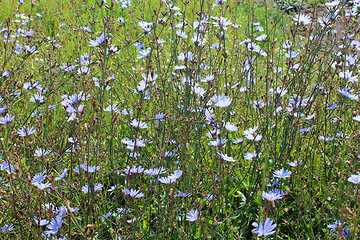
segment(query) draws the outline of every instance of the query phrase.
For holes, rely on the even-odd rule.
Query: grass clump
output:
[[[285,12],[273,1],[174,1],[170,0],[134,1],[20,1],[1,2],[0,49],[0,164],[1,239],[307,239],[358,238],[359,136],[357,128],[360,121],[358,110],[359,97],[357,56],[359,50],[357,1],[350,6],[342,2],[302,2],[298,13]]]

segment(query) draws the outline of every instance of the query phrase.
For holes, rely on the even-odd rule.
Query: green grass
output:
[[[7,113],[16,117],[8,124],[0,124],[0,214],[0,228],[13,223],[14,229],[0,231],[0,239],[46,239],[42,234],[50,230],[56,218],[61,226],[52,233],[47,232],[49,239],[130,239],[339,239],[346,228],[350,239],[358,239],[358,186],[348,180],[359,168],[357,120],[352,119],[358,114],[358,100],[352,100],[337,90],[350,87],[356,96],[359,92],[358,85],[341,77],[341,72],[348,70],[357,75],[358,67],[345,58],[358,53],[350,43],[358,38],[357,31],[353,39],[342,38],[357,28],[357,15],[351,18],[340,16],[329,21],[329,27],[321,27],[316,20],[325,13],[324,1],[297,2],[303,6],[313,4],[321,7],[309,25],[299,25],[293,20],[295,13],[288,14],[280,6],[268,1],[229,1],[215,8],[214,1],[173,1],[180,10],[169,8],[160,1],[133,1],[130,8],[122,8],[120,3],[86,1],[27,1],[21,6],[15,1],[1,1],[0,6],[0,29],[7,28],[0,34],[0,110],[0,123]],[[268,217],[277,224],[274,233],[265,238],[254,233],[254,222],[263,222]],[[166,172],[156,176],[126,172],[133,167],[141,167],[145,170],[162,167]],[[204,26],[207,40],[199,47],[192,39],[202,32],[193,22],[206,19]],[[269,201],[261,195],[276,188],[283,191],[282,199]],[[167,185],[157,178],[169,176],[180,169],[182,175]],[[17,131],[24,126],[35,127],[36,133],[22,138]],[[277,181],[273,173],[283,168],[291,172],[291,176]],[[152,51],[143,59],[135,45],[141,43]],[[223,17],[232,22],[226,28],[218,29],[216,17]],[[107,40],[94,47],[88,45],[103,33],[107,33]],[[217,105],[216,96],[232,99],[228,106]],[[152,22],[151,35],[139,26],[139,22]],[[25,49],[17,53],[17,45],[36,47],[37,53],[31,53]],[[125,189],[135,189],[145,195],[138,198],[125,193]],[[186,221],[191,209],[201,213],[195,221]],[[246,39],[255,43],[263,51],[251,51]],[[333,233],[327,225],[337,222],[343,223]],[[292,60],[284,55],[295,50],[299,55]],[[40,227],[34,217],[51,221]],[[43,95],[44,101],[31,101],[35,94]],[[294,44],[289,50],[283,49],[286,39]],[[105,111],[108,106],[116,103],[118,111]],[[64,179],[56,180],[65,167],[68,171]],[[147,124],[146,128],[138,128],[135,119]],[[87,67],[91,72],[79,74],[81,67]],[[63,66],[74,66],[74,71],[65,71]],[[187,197],[176,196],[179,192],[192,194]],[[213,74],[214,80],[207,82],[203,79]],[[181,31],[188,36],[182,39],[176,31]],[[35,174],[43,175],[44,179],[36,181]],[[190,51],[194,58],[182,59]],[[124,17],[125,23],[117,22],[118,17]],[[217,146],[216,139],[227,140]],[[25,14],[26,18],[15,17],[18,13]],[[38,154],[39,149],[48,150],[45,154]],[[32,36],[20,36],[32,30]],[[100,190],[94,191],[96,184],[101,184]],[[268,36],[260,42],[259,37],[264,34]],[[42,86],[28,88],[36,82]],[[298,161],[298,166],[289,166],[294,161]],[[5,167],[12,164],[12,172]],[[337,34],[330,32],[340,27]],[[77,114],[71,118],[71,109]],[[255,127],[252,134],[245,134]],[[343,10],[350,7],[338,6]],[[217,50],[213,44],[220,44]]]

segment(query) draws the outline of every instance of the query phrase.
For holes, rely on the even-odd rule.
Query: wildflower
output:
[[[159,123],[159,119],[160,121],[164,121],[165,114],[161,113],[157,113],[159,114],[155,114],[155,119],[157,119],[156,123]]]
[[[66,72],[70,72],[74,70],[75,68],[76,67],[72,65],[68,65],[64,63],[62,63],[62,66],[61,64],[60,69],[62,69]]]
[[[273,189],[275,190],[272,190],[268,192],[263,191],[262,193],[262,197],[270,201],[274,201],[277,200],[282,199],[282,198],[284,194],[284,192],[283,191],[278,189]]]
[[[127,219],[127,223],[133,223],[141,218],[142,217],[137,217],[139,218],[135,218],[128,220]]]
[[[295,57],[299,56],[299,53],[295,51],[291,51],[287,53],[285,53],[285,55],[286,57],[292,59],[297,58]]]
[[[106,191],[110,192],[113,192],[118,186],[118,184],[115,185],[111,187],[111,188]]]
[[[245,136],[252,135],[257,131],[258,127],[259,126],[255,126],[255,127],[247,129],[246,131],[245,129],[243,133]]]
[[[39,173],[40,174],[36,174],[33,178],[31,182],[35,185],[37,183],[38,183],[42,182],[45,178],[45,176],[43,174]]]
[[[225,125],[225,128],[229,131],[233,131],[231,132],[236,131],[239,129],[237,127],[229,122],[228,121]]]
[[[117,208],[116,212],[120,214],[128,214],[132,212],[133,211],[122,208]]]
[[[265,105],[266,104],[262,101],[260,100],[256,100],[254,101],[253,102],[253,108],[256,109],[256,108],[260,109],[264,107]]]
[[[48,220],[34,217],[33,219],[37,225],[42,226],[49,224],[50,221]]]
[[[6,225],[6,224],[2,227],[1,228],[3,232],[7,232],[12,230],[14,227],[12,223],[10,225]]]
[[[319,17],[317,20],[318,23],[323,27],[330,26],[331,18],[331,16],[328,16],[324,17]]]
[[[20,54],[23,50],[23,46],[19,44],[15,47],[14,52],[16,54]]]
[[[202,82],[210,82],[214,80],[215,79],[214,75],[208,75],[204,77],[201,81]]]
[[[116,102],[112,104],[105,108],[104,111],[118,113],[119,111],[118,107],[117,109],[116,107],[118,103]]]
[[[186,218],[187,221],[191,221],[192,222],[197,220],[199,216],[199,212],[196,208],[196,210],[191,210],[187,213]]]
[[[231,141],[235,144],[243,143],[242,142],[246,139],[243,138],[239,138]]]
[[[6,163],[8,162],[3,161],[0,165],[0,170],[5,170],[9,173],[10,172],[14,172],[14,170],[15,170],[13,165]]]
[[[336,103],[331,106],[325,109],[330,110],[334,110],[335,109],[340,105]]]
[[[157,43],[161,45],[165,43],[166,41],[163,39],[157,39]]]
[[[82,74],[86,75],[87,74],[91,73],[91,72],[90,68],[86,67],[87,66],[82,66],[82,67],[78,69],[77,74],[81,75]]]
[[[176,35],[182,38],[187,39],[188,37],[188,36],[184,31],[178,30],[177,32],[176,30]]]
[[[191,52],[189,52],[185,53],[181,52],[178,57],[178,60],[183,61],[193,61],[195,58],[193,53]]]
[[[90,187],[86,184],[87,185],[83,186],[81,190],[82,190],[82,192],[86,193],[91,192],[91,191]]]
[[[45,189],[51,186],[51,183],[49,182],[45,182],[47,183],[37,183],[35,186],[37,187],[41,190]]]
[[[148,127],[147,124],[141,121],[139,121],[135,119],[134,118],[130,124],[132,126],[137,129],[143,129]]]
[[[345,238],[349,236],[349,229],[345,224],[344,226],[345,222],[343,223],[342,223],[338,220],[336,221],[334,221],[336,222],[332,224],[328,224],[327,227],[330,228],[332,233],[336,233],[336,228],[338,228],[338,227],[343,225],[343,229],[344,229],[341,234],[341,239],[344,238]]]
[[[121,141],[122,143],[127,144],[127,149],[131,150],[131,152],[132,150],[133,152],[136,147],[138,148],[145,147],[145,143],[144,140],[136,139],[135,140],[135,141],[130,140],[127,138],[126,138]]]
[[[38,174],[36,174],[33,178],[31,182],[32,184],[41,190],[42,190],[51,186],[51,183],[47,182],[46,183],[42,183],[45,179],[46,176],[40,173]]]
[[[52,151],[48,150],[45,150],[41,148],[37,149],[36,148],[34,155],[32,156],[39,157],[44,156],[50,153]]]
[[[358,113],[356,116],[352,118],[354,120],[360,122],[360,116]],[[0,118],[0,122],[1,124],[1,120]]]
[[[0,115],[4,113],[7,107],[6,106],[2,108],[0,108]]]
[[[125,187],[124,192],[125,194],[130,196],[131,197],[136,199],[142,197],[146,196],[139,190],[132,189],[130,190],[126,188]]]
[[[94,192],[99,191],[101,191],[103,187],[103,185],[104,184],[98,183],[94,185]]]
[[[249,42],[247,45],[248,50],[254,52],[258,52],[260,51],[260,47],[255,43],[253,42]]]
[[[182,176],[183,172],[182,170],[175,170],[173,174],[169,176],[171,178],[175,180],[176,180]]]
[[[67,174],[67,168],[65,168],[62,173],[63,174],[58,175],[60,176],[54,179],[57,181],[61,180],[65,178]]]
[[[24,137],[29,136],[35,133],[36,131],[37,130],[33,127],[27,127],[27,129],[24,127],[23,127],[19,129],[18,128],[17,132],[19,136]]]
[[[103,186],[101,183],[98,183],[94,185],[94,190],[93,190],[94,192],[102,190]],[[83,191],[81,192],[88,193],[92,191],[90,187],[90,185],[89,187],[86,183],[85,187],[84,185],[81,190]]]
[[[178,66],[180,65],[175,65],[174,68],[176,70],[182,70],[187,68],[185,67],[187,66],[183,65]]]
[[[292,19],[300,25],[307,25],[311,23],[311,17],[303,14],[298,14]]]
[[[252,227],[253,226],[256,228],[251,231],[256,234],[258,235],[256,236],[267,236],[275,233],[274,229],[276,228],[277,224],[272,220],[268,218],[266,218],[264,223],[260,221],[259,223],[255,222],[252,223]]]
[[[199,96],[200,97],[204,97],[204,95],[206,92],[203,88],[199,87],[195,87],[197,86],[193,87],[192,88],[193,92]]]
[[[236,160],[235,159],[231,157],[226,154],[224,154],[221,152],[216,153],[224,160],[230,162],[235,162]]]
[[[166,170],[162,167],[158,168],[152,168],[144,171],[144,172],[146,175],[155,176],[165,173],[166,173]]]
[[[89,42],[89,46],[92,47],[96,47],[101,45],[105,42],[106,38],[106,34],[104,33],[102,33],[100,37],[99,37],[94,40],[90,40]]]
[[[134,167],[126,166],[126,168],[124,170],[125,174],[129,175],[142,173],[144,170],[144,169],[141,165],[139,166],[132,166]]]
[[[346,88],[340,89],[339,87],[338,92],[340,93],[346,97],[352,100],[358,100],[359,96],[354,94],[352,94],[353,90],[348,88]]]
[[[227,26],[231,25],[231,21],[223,17],[220,17],[218,21],[219,22],[215,22],[212,24],[216,27],[223,28],[221,29],[227,30]]]
[[[256,151],[252,152],[249,152],[245,153],[244,158],[244,159],[249,160],[251,160],[257,157],[260,157],[261,155],[261,153],[258,153],[257,155]]]
[[[183,198],[187,197],[191,197],[193,195],[190,193],[182,193],[182,192],[178,190],[178,194],[174,196],[177,197],[185,197]]]
[[[267,37],[267,35],[265,34],[263,34],[255,38],[256,41],[262,41],[266,39]]]
[[[83,164],[79,165],[81,169],[82,169],[86,172],[87,172],[91,173],[99,170],[100,168],[100,166],[95,166],[97,165],[92,166],[89,166],[84,163],[81,163]]]
[[[174,179],[169,176],[168,177],[164,177],[158,178],[158,181],[165,184],[169,184],[174,182],[177,180],[175,179]]]
[[[289,177],[290,177],[291,173],[291,171],[285,170],[283,169],[285,168],[283,168],[279,170],[275,170],[274,173],[274,177],[278,178],[285,179]]]
[[[137,59],[139,59],[146,58],[149,54],[151,52],[151,48],[146,48],[148,49],[142,50],[139,51],[139,56],[138,54]]]
[[[4,117],[0,117],[0,124],[7,124],[11,122],[13,119],[14,121],[15,116],[13,116],[9,114],[8,114]]]
[[[297,160],[293,162],[289,162],[288,164],[292,167],[295,167],[299,165],[300,163],[301,165],[301,161],[298,162]]]
[[[108,213],[102,216],[101,217],[102,220],[104,220],[110,217],[112,213],[110,212],[108,212]]]
[[[222,4],[226,4],[224,3],[228,0],[216,0],[213,6],[215,7],[221,5]]]
[[[320,136],[318,137],[320,140],[327,141],[331,141],[335,138],[331,137]]]
[[[356,175],[350,175],[352,176],[348,178],[348,181],[355,184],[359,184],[360,182],[360,174]]]
[[[127,8],[131,6],[131,0],[118,0],[115,2],[122,2],[121,8],[122,7],[123,8]]]
[[[309,128],[303,128],[299,129],[300,134],[303,135],[303,134],[312,130],[312,127],[307,127]]]
[[[81,91],[80,93],[74,93],[73,95],[69,96],[65,94],[66,95],[62,95],[62,99],[63,98],[65,99],[60,103],[64,106],[63,107],[67,108],[68,106],[73,105],[82,101],[88,100],[90,96],[91,95],[86,95],[85,93]]]
[[[330,2],[325,3],[326,6],[332,8],[337,6],[341,3],[340,2],[339,0],[334,0],[336,1]]]
[[[218,96],[219,95],[214,95],[211,99],[215,104],[215,106],[223,108],[225,108],[229,106],[230,106],[230,105],[232,101],[232,99],[223,94],[224,95]]]
[[[247,134],[245,135],[246,139],[250,140],[259,141],[262,139],[262,135],[258,134],[257,135],[251,134]],[[245,131],[244,132],[245,134]]]
[[[208,194],[205,198],[202,199],[205,201],[211,201],[212,200],[214,196],[212,194]]]
[[[31,54],[35,54],[39,52],[37,51],[35,46],[31,47],[27,45],[25,46],[25,50],[29,52]]]
[[[153,23],[145,22],[140,22],[139,21],[138,26],[142,28],[145,33],[150,33],[152,29]]]
[[[341,235],[344,239],[345,238],[349,236],[349,227],[347,227],[342,231]]]
[[[260,32],[264,31],[264,28],[260,26],[255,26],[255,30]]]
[[[196,33],[196,31],[191,39],[194,44],[198,46],[204,46],[206,42],[206,36],[204,36],[199,33]]]
[[[222,47],[222,45],[218,43],[216,43],[212,45],[211,48],[211,49],[218,50]]]
[[[51,223],[46,226],[49,230],[45,231],[45,234],[49,236],[49,235],[56,234],[59,230],[63,222],[62,217],[62,215],[57,215],[53,220],[52,218]]]
[[[344,79],[348,81],[349,82],[354,83],[358,81],[358,76],[356,75],[357,76],[352,76],[352,71],[346,70],[345,72],[341,72],[339,73],[339,77]]]

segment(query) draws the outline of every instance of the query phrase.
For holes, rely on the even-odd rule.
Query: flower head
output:
[[[236,160],[232,157],[231,157],[226,154],[221,153],[223,152],[217,152],[218,155],[224,160],[230,162],[235,162]]]
[[[45,231],[45,234],[48,235],[56,234],[59,230],[63,222],[62,217],[64,216],[60,215],[58,215],[53,219],[51,220],[50,225],[49,223],[46,227],[50,230]]]
[[[36,131],[37,130],[33,127],[23,127],[19,129],[18,128],[17,132],[19,136],[24,137],[29,136],[35,133]]]
[[[101,45],[105,42],[106,38],[106,34],[104,33],[102,33],[100,37],[99,37],[94,40],[90,40],[89,42],[89,46],[92,47],[96,47]]]
[[[348,181],[355,184],[359,184],[360,182],[360,174],[356,175],[350,175],[352,176],[348,178]]]
[[[307,25],[311,23],[311,17],[303,14],[298,14],[292,19],[300,25]]]
[[[130,190],[126,188],[125,187],[124,192],[125,194],[130,196],[131,197],[136,199],[142,197],[144,197],[144,195],[141,191],[140,193],[140,190],[130,189]]]
[[[11,122],[13,119],[14,121],[15,116],[13,116],[8,114],[4,117],[0,117],[0,124],[7,124]]]
[[[283,168],[279,170],[275,170],[274,173],[274,177],[284,179],[290,177],[291,173],[291,171],[285,170],[283,169],[285,168]]]
[[[151,48],[146,48],[148,49],[142,50],[139,51],[139,56],[138,54],[137,59],[139,59],[146,58],[149,54],[151,52]]]
[[[67,174],[67,168],[66,168],[62,171],[64,172],[60,175],[58,175],[60,176],[54,179],[57,181],[61,180],[65,178]]]
[[[219,95],[215,95],[210,99],[216,104],[214,105],[221,108],[225,108],[229,106],[230,106],[230,105],[232,101],[232,99],[223,94],[224,95],[218,96]]]
[[[259,223],[255,222],[252,223],[252,227],[253,226],[256,228],[251,231],[254,233],[258,235],[256,236],[267,236],[275,233],[274,229],[276,228],[277,224],[272,220],[268,218],[266,218],[264,224],[261,220]]]
[[[199,216],[199,212],[196,208],[196,210],[191,210],[187,213],[186,218],[187,221],[192,221],[192,222],[197,220]]]
[[[7,232],[12,230],[14,227],[12,223],[10,225],[6,225],[6,224],[2,227],[1,228],[3,232]]]
[[[274,201],[277,200],[282,199],[282,198],[284,194],[284,192],[283,191],[278,189],[273,189],[275,190],[271,190],[268,192],[263,191],[262,193],[262,197],[270,201]]]

